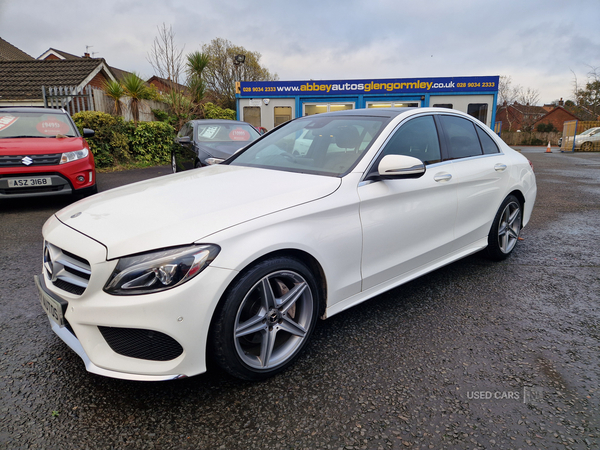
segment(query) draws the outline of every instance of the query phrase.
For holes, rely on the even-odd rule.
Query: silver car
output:
[[[574,149],[580,149],[584,151],[600,150],[600,127],[595,127],[587,130],[575,136],[575,142]],[[564,138],[565,142],[565,147],[570,150],[573,145],[573,136],[567,136]],[[561,146],[563,138],[559,139],[559,146]]]

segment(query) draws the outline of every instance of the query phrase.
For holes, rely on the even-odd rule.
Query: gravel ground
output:
[[[471,256],[318,324],[313,339],[297,364],[281,375],[262,383],[243,383],[216,371],[184,380],[156,383],[129,382],[88,374],[79,358],[51,332],[34,288],[33,275],[41,271],[41,226],[48,216],[68,203],[68,199],[42,199],[0,202],[0,448],[21,449],[475,449],[600,449],[600,236],[600,154],[544,154],[545,148],[521,149],[533,161],[540,189],[533,217],[511,258],[495,264],[478,255]],[[99,175],[100,190],[169,172],[164,167]]]

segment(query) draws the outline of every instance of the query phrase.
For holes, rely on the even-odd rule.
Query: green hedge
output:
[[[146,164],[164,164],[170,161],[171,148],[174,144],[175,130],[171,125],[161,122],[140,122],[137,127],[131,122],[124,121],[122,117],[116,117],[102,112],[89,111],[73,114],[73,119],[82,134],[84,128],[89,128],[95,131],[95,136],[86,139],[95,157],[96,167],[101,168],[107,168],[116,166],[141,163]]]
[[[175,137],[175,132],[172,126],[164,122],[140,122],[134,132],[130,142],[133,155],[136,161],[143,161],[152,164],[160,165],[169,163],[171,158],[171,151]]]

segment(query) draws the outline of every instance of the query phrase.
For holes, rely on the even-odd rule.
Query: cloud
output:
[[[45,0],[42,11],[38,0],[0,0],[0,36],[35,57],[51,47],[81,55],[88,44],[96,56],[105,58],[111,65],[150,77],[153,70],[146,57],[162,23],[173,26],[177,45],[190,53],[218,36],[262,55],[262,63],[282,79],[346,79],[372,77],[385,78],[422,76],[510,75],[515,83],[538,89],[544,102],[571,95],[572,69],[583,79],[591,66],[600,67],[600,28],[597,24],[597,0],[550,0],[483,2],[479,0],[434,1],[370,0],[283,2],[279,0],[256,0],[252,2],[202,0],[193,2],[185,0],[103,1],[99,8],[77,0]]]

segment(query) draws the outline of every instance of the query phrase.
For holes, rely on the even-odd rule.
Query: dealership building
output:
[[[269,130],[282,123],[298,117],[326,112],[365,108],[428,107],[429,106],[451,108],[465,112],[477,118],[490,127],[494,125],[499,81],[499,76],[474,77],[409,78],[401,79],[328,80],[241,82],[236,87],[237,118],[258,127],[263,127]]]

